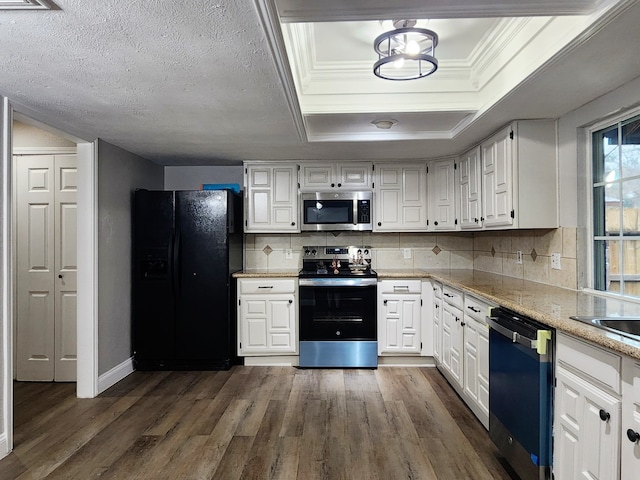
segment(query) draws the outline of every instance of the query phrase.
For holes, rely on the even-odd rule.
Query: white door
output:
[[[15,157],[17,204],[17,242],[16,246],[17,266],[16,353],[16,379],[29,381],[76,381],[76,305],[77,295],[76,274],[76,212],[77,172],[75,155],[27,155]]]

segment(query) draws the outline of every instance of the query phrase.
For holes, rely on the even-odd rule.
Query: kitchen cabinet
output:
[[[388,354],[407,354],[420,355],[422,348],[421,328],[422,284],[421,280],[383,280],[378,283],[378,351],[379,355]]]
[[[556,134],[555,120],[523,120],[515,121],[481,143],[481,158],[482,180],[481,192],[482,202],[482,217],[485,228],[558,228],[557,177]]]
[[[554,422],[554,478],[565,479],[591,478],[598,479],[620,479],[620,449],[621,401],[620,379],[621,357],[607,350],[559,332],[557,336],[555,405]]]
[[[468,230],[481,229],[483,226],[481,195],[482,176],[481,165],[481,148],[478,146],[461,155],[458,161],[456,181],[457,200],[459,207],[458,221],[460,230]]]
[[[433,299],[433,356],[436,363],[437,364],[441,362],[442,343],[442,285],[440,282],[432,281]]]
[[[427,231],[427,226],[426,163],[374,163],[374,231],[383,232],[412,231],[414,232]]]
[[[280,164],[252,164],[245,167],[245,233],[270,233],[299,232],[298,211],[298,165],[282,163]]]
[[[463,348],[464,355],[463,397],[470,408],[488,430],[489,424],[489,328],[486,321],[487,316],[491,307],[488,303],[465,293],[464,297]]]
[[[370,190],[372,187],[372,164],[368,162],[352,162],[350,163],[340,162],[334,163],[301,165],[301,172],[300,187],[301,191],[351,190]]]
[[[463,332],[464,324],[462,308],[463,308],[463,295],[461,291],[446,285],[443,286],[443,296],[441,326],[442,346],[440,367],[444,375],[459,393],[463,391]]]
[[[446,158],[428,162],[427,171],[428,220],[427,224],[430,231],[451,231],[456,229],[457,224],[455,198],[455,172],[457,167],[456,158]]]
[[[634,359],[630,357],[624,357],[622,367],[622,415],[621,438],[621,479],[627,479],[635,478],[640,470],[640,360]]]
[[[248,279],[240,278],[238,282],[238,356],[298,354],[297,309],[297,280],[293,278],[278,278]]]

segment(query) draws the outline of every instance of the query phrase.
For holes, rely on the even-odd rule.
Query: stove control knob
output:
[[[369,250],[367,249],[364,250],[364,255],[369,255]]]
[[[357,252],[358,255],[361,255],[362,254],[362,250],[360,249],[358,249]]]
[[[336,331],[336,335],[339,336],[341,335],[341,333],[338,329],[338,331]]]
[[[311,251],[311,255],[315,256],[317,252],[316,249],[312,249]]]
[[[310,251],[309,249],[305,249],[304,255],[306,256],[310,255]]]

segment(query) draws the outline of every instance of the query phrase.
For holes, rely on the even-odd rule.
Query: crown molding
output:
[[[307,142],[306,130],[297,95],[295,81],[292,75],[292,70],[287,56],[285,43],[281,28],[275,0],[254,0],[254,4],[266,37],[268,46],[275,64],[277,72],[282,84],[287,104],[299,138],[303,142]]]

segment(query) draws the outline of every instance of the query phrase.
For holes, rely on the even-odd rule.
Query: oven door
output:
[[[315,278],[311,279],[300,279],[299,287],[300,305],[300,341],[322,341],[377,340],[376,300],[377,282],[375,278],[358,279],[342,278]]]

